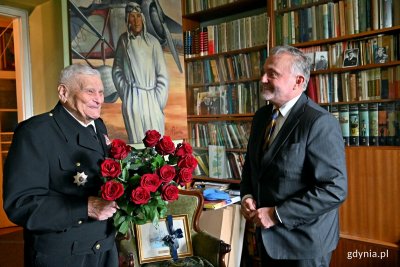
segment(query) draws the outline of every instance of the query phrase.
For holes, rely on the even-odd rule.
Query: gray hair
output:
[[[59,84],[71,85],[75,81],[77,76],[80,75],[93,75],[97,76],[101,78],[101,74],[100,73],[97,69],[93,69],[93,68],[87,65],[81,64],[73,64],[64,68],[61,72],[59,80]]]
[[[292,72],[294,74],[300,74],[304,76],[303,90],[305,91],[307,89],[307,85],[310,77],[311,61],[302,51],[297,48],[291,46],[285,45],[283,46],[277,46],[271,49],[270,54],[270,56],[275,55],[282,54],[284,53],[289,54],[293,57]]]

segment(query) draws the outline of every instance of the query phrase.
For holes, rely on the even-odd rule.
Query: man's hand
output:
[[[107,201],[101,198],[97,197],[90,196],[88,200],[88,216],[91,218],[98,220],[105,220],[113,216],[113,215],[117,210],[119,208],[116,202],[114,201]]]
[[[256,226],[266,229],[271,227],[277,224],[278,222],[277,218],[275,216],[275,207],[265,207],[263,208],[259,208],[253,215],[252,221],[256,224]]]
[[[253,198],[249,197],[242,201],[241,206],[241,212],[243,216],[244,216],[246,220],[252,220],[254,215],[256,211],[256,202]]]

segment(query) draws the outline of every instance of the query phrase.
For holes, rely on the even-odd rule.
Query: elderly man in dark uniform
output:
[[[24,228],[25,250],[25,266],[75,266],[100,266],[109,267],[118,266],[118,259],[115,241],[115,231],[109,218],[116,212],[117,206],[115,202],[103,200],[97,196],[101,185],[99,165],[106,155],[108,138],[106,128],[100,117],[101,106],[104,101],[104,89],[99,72],[85,65],[70,65],[62,71],[58,87],[59,102],[52,111],[29,119],[18,125],[5,163],[4,176],[4,208],[11,221]]]

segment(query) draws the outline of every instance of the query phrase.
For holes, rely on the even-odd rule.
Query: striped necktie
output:
[[[265,141],[263,145],[263,150],[266,150],[268,147],[270,143],[270,140],[276,125],[276,119],[278,118],[279,114],[279,109],[274,109],[271,116],[271,120],[269,124],[266,129],[265,134]]]

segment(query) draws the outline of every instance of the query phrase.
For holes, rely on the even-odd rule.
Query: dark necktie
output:
[[[274,109],[271,116],[271,120],[266,129],[265,134],[265,141],[263,145],[263,150],[267,149],[270,143],[270,140],[276,125],[276,119],[278,118],[279,114],[279,109]]]
[[[99,139],[94,129],[94,126],[92,125],[88,125],[86,128],[88,129],[90,133],[97,142],[99,142]]]

